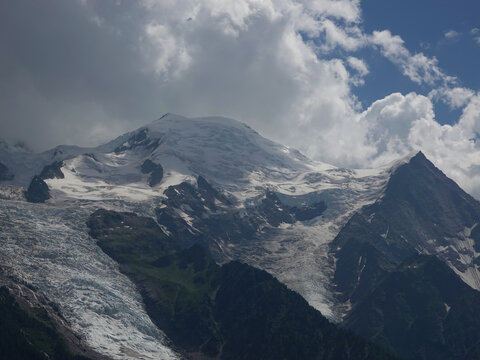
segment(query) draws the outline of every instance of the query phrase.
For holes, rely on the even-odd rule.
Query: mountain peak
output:
[[[404,161],[395,169],[395,173],[398,177],[398,173],[401,169],[401,172],[407,172],[411,175],[408,176],[420,176],[423,178],[426,176],[430,176],[437,177],[443,181],[452,184],[452,183],[457,187],[459,186],[446,176],[440,169],[436,167],[434,163],[428,159],[422,151],[416,151],[403,159]]]
[[[422,151],[417,151],[413,153],[411,153],[415,155],[411,156],[410,161],[419,162],[426,162],[431,163],[430,159],[429,161],[428,159]]]
[[[223,128],[233,128],[245,130],[257,134],[257,132],[243,122],[225,117],[217,116],[197,117],[191,118],[176,114],[170,113],[165,113],[162,117],[147,125],[145,127],[152,131],[159,129],[164,131],[169,129],[169,126],[190,126],[195,125],[204,127],[209,126],[215,126]]]
[[[424,154],[421,150],[417,150],[419,151],[416,151],[416,153],[414,157],[421,157],[426,158]]]
[[[284,172],[286,176],[292,172],[305,171],[312,162],[298,151],[266,139],[246,124],[232,119],[217,116],[190,118],[174,114],[168,113],[157,120],[130,133],[121,136],[107,145],[98,149],[109,151],[113,151],[118,154],[125,153],[143,157],[147,156],[153,161],[175,167],[188,168],[190,174],[203,174],[218,180],[223,179],[230,183],[234,179],[242,179],[246,182],[251,173],[260,171],[267,175],[280,171]]]
[[[335,246],[341,246],[351,241],[349,247],[343,247],[339,257],[344,261],[350,263],[355,261],[347,257],[355,251],[360,252],[355,246],[359,247],[365,253],[361,256],[367,256],[381,263],[397,263],[414,253],[419,252],[437,256],[446,263],[468,284],[473,288],[480,289],[480,269],[478,265],[477,252],[479,247],[469,235],[480,221],[480,203],[466,193],[431,162],[420,151],[399,161],[389,179],[383,195],[376,203],[362,209],[359,215],[352,219],[339,234],[334,241]],[[362,283],[348,272],[337,274],[338,281],[343,290],[348,296],[368,290],[367,282]]]

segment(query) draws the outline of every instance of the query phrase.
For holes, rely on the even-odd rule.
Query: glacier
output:
[[[50,301],[56,304],[74,332],[78,335],[93,349],[114,359],[152,358],[159,359],[178,359],[177,354],[170,349],[164,335],[151,321],[144,309],[141,297],[130,280],[119,272],[117,264],[101,251],[95,243],[88,235],[85,223],[91,211],[89,207],[42,205],[9,200],[0,202],[0,253],[2,269],[8,276],[39,291]]]

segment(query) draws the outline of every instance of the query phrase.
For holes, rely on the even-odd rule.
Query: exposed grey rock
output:
[[[42,203],[51,198],[48,186],[42,178],[36,175],[32,180],[25,194],[27,201],[35,203]]]

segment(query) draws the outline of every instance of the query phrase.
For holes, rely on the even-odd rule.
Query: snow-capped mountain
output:
[[[277,226],[262,224],[246,242],[242,241],[229,242],[224,236],[218,234],[210,245],[220,262],[230,259],[239,259],[269,271],[306,297],[309,302],[330,316],[334,316],[333,304],[324,285],[332,270],[331,259],[327,259],[328,245],[353,212],[379,198],[393,169],[408,158],[380,169],[370,170],[348,170],[310,160],[298,152],[264,138],[245,124],[225,118],[207,118],[191,119],[169,114],[149,125],[122,136],[105,145],[91,149],[62,146],[40,154],[14,153],[0,154],[0,161],[14,174],[14,178],[3,183],[27,187],[33,176],[41,174],[45,167],[56,163],[64,176],[50,176],[44,179],[48,186],[51,198],[47,203],[51,205],[80,203],[84,206],[104,206],[119,210],[143,208],[145,213],[153,216],[156,207],[163,207],[168,187],[186,183],[196,185],[197,176],[201,176],[228,198],[231,204],[220,207],[221,211],[242,216],[262,202],[268,192],[278,195],[281,205],[302,207],[325,202],[327,206],[321,217],[315,217],[298,222],[289,221]],[[194,219],[196,215],[189,204],[180,199],[174,213],[191,225],[188,231],[195,232]],[[148,160],[163,167],[163,177],[154,187],[149,184],[151,174],[142,172],[142,165]]]
[[[148,196],[160,196],[168,186],[194,179],[201,175],[239,197],[262,193],[264,188],[270,186],[291,194],[306,193],[316,186],[319,190],[336,187],[346,179],[363,178],[374,173],[345,170],[310,160],[297,151],[265,139],[245,124],[227,118],[208,118],[190,119],[168,114],[147,126],[126,134],[102,146],[95,148],[81,148],[73,146],[60,146],[40,154],[32,154],[17,152],[0,152],[0,160],[16,178],[3,182],[27,187],[34,175],[39,175],[44,167],[58,161],[64,161],[62,172],[66,178],[61,181],[50,181],[51,190],[58,190],[58,197],[93,200],[100,198],[140,200],[134,197],[146,192]],[[148,176],[138,171],[146,158],[161,165],[164,170],[164,178],[153,193],[145,180]],[[126,185],[132,190],[123,192],[112,189],[109,185]]]
[[[266,139],[245,124],[226,118],[189,118],[168,114],[154,122],[94,149],[63,145],[39,154],[15,151],[7,147],[0,147],[0,183],[1,265],[11,278],[28,284],[56,302],[76,333],[84,338],[90,347],[113,358],[129,358],[136,354],[152,357],[176,358],[164,335],[151,322],[133,285],[112,260],[96,246],[85,225],[90,215],[99,208],[123,212],[127,211],[156,219],[164,233],[176,239],[183,248],[199,242],[208,247],[217,263],[238,260],[267,271],[304,297],[310,304],[332,320],[339,322],[349,312],[362,283],[372,281],[367,275],[373,255],[361,246],[372,245],[391,266],[396,266],[412,253],[425,253],[440,257],[472,288],[479,290],[480,240],[477,225],[480,221],[480,205],[449,180],[421,154],[414,154],[377,169],[343,169],[309,159],[299,152]],[[455,213],[454,221],[437,223],[428,211]],[[364,232],[355,247],[351,238],[359,228]],[[417,204],[423,201],[429,205],[425,208]]]

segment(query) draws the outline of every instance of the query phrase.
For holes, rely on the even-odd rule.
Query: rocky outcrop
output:
[[[132,150],[140,147],[150,152],[154,150],[158,147],[160,143],[160,139],[156,138],[151,140],[148,136],[149,129],[145,128],[138,131],[133,135],[123,144],[114,149],[114,153],[120,153],[127,150]]]
[[[159,184],[163,178],[163,167],[159,164],[154,163],[154,162],[149,159],[148,159],[143,162],[143,163],[141,167],[141,172],[144,174],[150,174],[149,180],[148,181],[150,186],[153,187]]]
[[[63,161],[58,161],[44,167],[39,175],[33,177],[27,190],[25,193],[25,197],[29,202],[38,203],[43,203],[47,200],[51,198],[49,188],[47,184],[44,180],[47,179],[63,179],[64,175],[60,168],[63,166]]]
[[[42,178],[36,175],[32,180],[26,192],[25,193],[25,197],[28,202],[37,203],[43,203],[51,197],[48,186]]]
[[[39,176],[42,180],[49,179],[63,179],[64,175],[62,171],[61,172],[61,167],[64,165],[62,161],[58,161],[46,166],[45,166]]]

